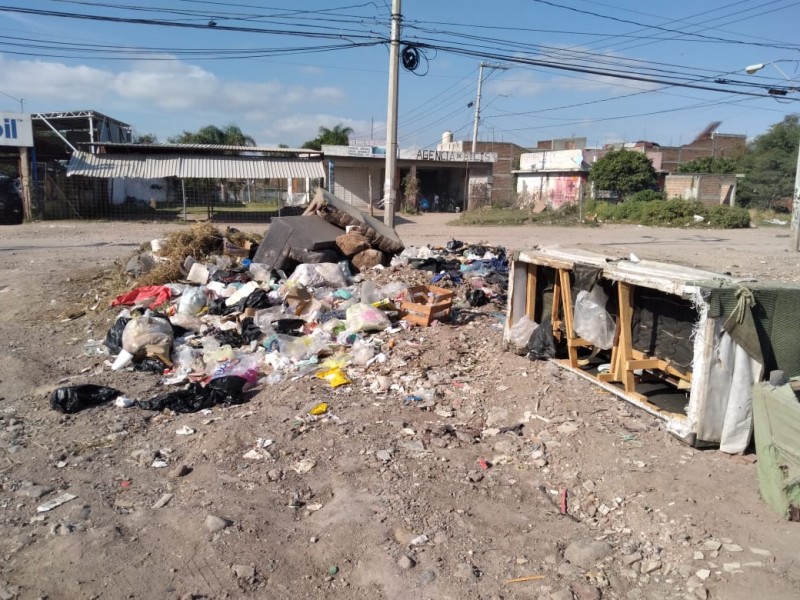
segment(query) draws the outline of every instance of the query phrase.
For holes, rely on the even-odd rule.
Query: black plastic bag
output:
[[[276,333],[296,336],[303,335],[297,331],[306,324],[305,320],[297,318],[282,318],[284,319],[279,319],[273,322],[272,325]]]
[[[547,360],[555,357],[556,353],[555,343],[552,331],[551,317],[547,316],[543,320],[541,324],[535,329],[528,342],[527,347],[528,352],[527,357],[531,360]]]
[[[252,317],[247,317],[241,321],[241,329],[242,331],[241,336],[244,342],[248,344],[261,338],[263,334],[262,330],[256,325]]]
[[[268,292],[261,288],[257,288],[249,295],[245,298],[242,299],[234,306],[238,312],[244,312],[244,310],[248,308],[259,309],[267,308],[271,306],[271,304],[268,296]]]
[[[120,317],[114,323],[107,333],[105,340],[105,345],[108,349],[111,355],[116,355],[120,353],[122,349],[122,335],[126,325],[130,320],[130,318],[124,317]]]
[[[220,298],[212,301],[208,306],[208,315],[227,315],[239,311],[238,305],[230,306],[226,306],[226,298]]]
[[[136,402],[136,407],[147,410],[160,411],[166,408],[178,413],[190,413],[195,412],[218,405],[231,405],[244,403],[243,388],[247,382],[244,378],[236,376],[228,376],[215,379],[205,386],[193,382],[185,389],[158,395],[148,400]]]
[[[167,367],[163,362],[156,358],[145,358],[140,361],[133,361],[132,366],[134,371],[145,372],[162,373]]]
[[[76,413],[84,409],[109,402],[121,394],[120,391],[110,387],[100,386],[92,384],[82,384],[84,385],[69,386],[55,389],[50,398],[50,405],[53,410],[57,410],[65,413]]]
[[[465,243],[459,240],[453,239],[446,244],[446,248],[448,252],[454,253],[464,248]]]
[[[489,299],[485,292],[481,289],[475,289],[467,292],[466,296],[470,306],[474,307],[478,307],[486,305],[489,301]]]

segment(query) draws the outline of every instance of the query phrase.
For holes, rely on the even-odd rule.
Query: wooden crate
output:
[[[452,291],[432,285],[422,285],[409,287],[405,295],[405,299],[401,301],[400,308],[403,319],[423,327],[428,327],[433,320],[443,320],[450,316],[454,294]]]

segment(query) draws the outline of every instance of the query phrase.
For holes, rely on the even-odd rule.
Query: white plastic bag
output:
[[[188,287],[183,293],[180,299],[177,312],[182,315],[197,316],[203,309],[206,305],[206,299],[205,288],[201,286],[199,287]]]
[[[509,341],[515,348],[522,349],[526,348],[532,334],[539,325],[526,315],[523,315],[509,330]]]
[[[289,278],[288,283],[296,283],[308,288],[315,288],[324,286],[338,288],[347,287],[348,283],[343,275],[338,263],[306,263],[297,266],[295,270]]]
[[[122,348],[134,356],[143,351],[150,356],[160,355],[164,357],[169,357],[173,339],[173,332],[171,324],[167,319],[159,317],[141,316],[128,322],[122,334]]]
[[[381,310],[372,306],[362,302],[351,306],[347,309],[346,314],[347,329],[352,332],[371,331],[382,331],[391,325],[390,320]]]
[[[595,285],[591,292],[583,290],[579,292],[575,303],[573,327],[576,334],[587,341],[591,342],[595,347],[603,349],[610,349],[613,344],[615,333],[615,322],[605,309],[608,298],[600,285]]]

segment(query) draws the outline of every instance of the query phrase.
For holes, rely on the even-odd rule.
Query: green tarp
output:
[[[759,383],[754,387],[753,402],[754,432],[758,464],[759,486],[762,497],[772,509],[785,518],[795,520],[800,519],[800,403],[790,385],[774,387],[767,383]]]

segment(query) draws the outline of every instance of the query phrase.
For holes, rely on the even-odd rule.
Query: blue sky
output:
[[[586,137],[590,145],[646,139],[663,144],[687,143],[711,121],[722,121],[719,132],[758,135],[790,113],[800,111],[800,90],[778,99],[767,96],[767,88],[800,86],[800,44],[795,31],[800,20],[800,0],[673,1],[669,3],[579,0],[402,0],[403,40],[422,46],[417,72],[400,71],[399,138],[401,147],[432,148],[448,128],[459,139],[470,139],[480,60],[508,65],[508,70],[485,69],[479,138],[534,146],[541,138]],[[212,1],[208,0],[20,0],[0,2],[0,93],[0,110],[18,110],[17,98],[24,98],[26,111],[44,112],[92,108],[133,125],[138,133],[154,133],[161,139],[209,124],[237,124],[261,144],[297,146],[314,136],[318,126],[349,125],[359,138],[385,138],[388,68],[389,0]],[[744,66],[781,60],[751,76],[744,73]],[[108,21],[115,20],[156,20],[170,25]]]

